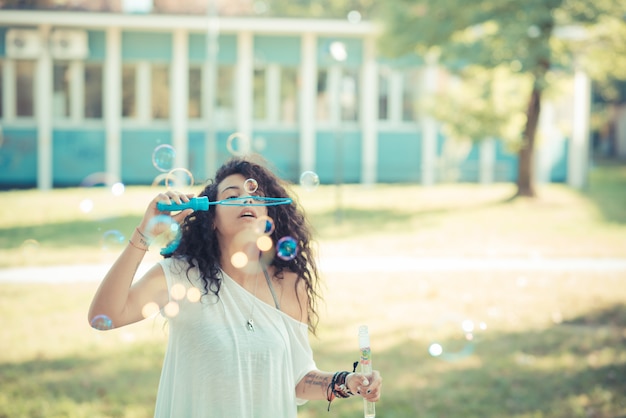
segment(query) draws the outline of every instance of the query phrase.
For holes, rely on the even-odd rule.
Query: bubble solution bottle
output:
[[[372,374],[372,366],[370,342],[368,327],[365,325],[359,326],[359,332],[358,336],[359,340],[360,356],[360,372],[368,376]],[[364,399],[364,418],[375,418],[375,402],[370,402]]]

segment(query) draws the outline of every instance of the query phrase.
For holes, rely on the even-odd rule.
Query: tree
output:
[[[590,73],[599,78],[605,74],[604,81],[615,79],[626,79],[626,68],[615,69],[614,60],[600,62],[584,58],[609,54],[625,47],[626,24],[624,20],[626,9],[623,0],[449,0],[389,0],[384,3],[382,46],[381,50],[393,58],[415,53],[422,56],[437,53],[440,65],[467,76],[469,68],[478,67],[489,71],[506,68],[527,80],[528,86],[523,127],[520,133],[521,142],[518,151],[517,196],[535,197],[536,193],[532,169],[536,135],[541,107],[542,96],[550,84],[550,73],[556,69],[572,68],[576,58],[576,65],[590,64]],[[468,116],[474,120],[488,120],[494,137],[502,131],[502,124],[512,125],[510,121],[502,120],[502,114],[487,116],[480,113]]]

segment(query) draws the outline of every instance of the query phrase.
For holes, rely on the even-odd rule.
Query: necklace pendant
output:
[[[253,332],[255,331],[254,327],[254,323],[252,318],[249,318],[246,325],[248,330],[248,331]]]

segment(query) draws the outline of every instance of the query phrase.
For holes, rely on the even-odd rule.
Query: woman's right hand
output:
[[[173,214],[169,211],[162,211],[157,208],[157,203],[159,202],[179,204],[189,202],[190,198],[194,197],[194,194],[186,194],[171,189],[166,192],[160,193],[152,199],[145,212],[144,216],[138,228],[144,236],[152,238],[156,237],[167,230],[171,225],[170,219],[179,225],[187,216],[193,212],[193,209],[186,209]],[[159,220],[162,216],[167,217],[163,220]]]

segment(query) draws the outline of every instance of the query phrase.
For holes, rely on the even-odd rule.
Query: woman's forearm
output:
[[[328,389],[332,379],[333,373],[324,372],[317,370],[313,370],[306,374],[296,386],[296,396],[301,399],[310,400],[327,400],[328,396]]]
[[[88,315],[90,322],[96,315],[105,315],[115,324],[121,324],[124,311],[130,292],[130,288],[137,270],[145,255],[147,248],[141,247],[141,236],[136,229],[132,235],[129,243],[109,270],[100,285],[92,301]]]

